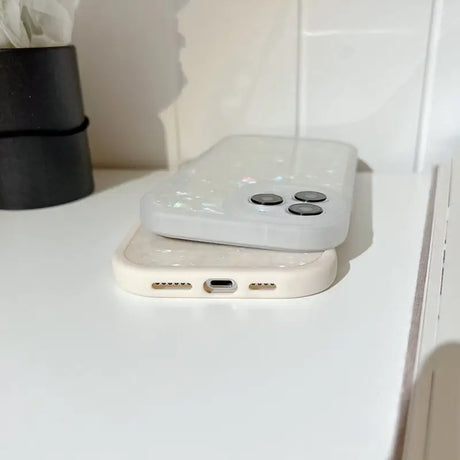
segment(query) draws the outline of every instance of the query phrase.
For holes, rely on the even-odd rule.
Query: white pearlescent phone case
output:
[[[186,164],[175,174],[157,183],[141,201],[141,221],[146,228],[160,235],[184,239],[242,246],[295,251],[317,251],[336,247],[344,241],[348,233],[357,158],[355,149],[351,146],[337,142],[260,136],[232,136],[224,139],[198,158]]]
[[[143,228],[139,227],[127,237],[117,250],[113,258],[113,269],[115,277],[120,287],[129,292],[143,296],[160,297],[231,298],[290,298],[308,296],[327,289],[334,281],[337,271],[337,257],[334,249],[322,252],[308,253],[275,251],[186,241],[161,237]]]

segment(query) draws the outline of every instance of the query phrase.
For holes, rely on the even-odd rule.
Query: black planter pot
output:
[[[0,49],[0,209],[30,209],[56,205],[79,199],[92,193],[94,187],[86,129],[88,125],[83,108],[76,52],[73,46],[63,47],[18,49]]]

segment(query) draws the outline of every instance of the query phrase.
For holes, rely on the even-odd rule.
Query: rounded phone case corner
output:
[[[338,246],[341,242],[343,228],[348,226],[357,160],[357,153],[354,147],[344,143],[326,140],[303,139],[263,136],[241,136],[227,136],[202,155],[156,185],[152,191],[144,196],[141,203],[142,222],[153,231],[159,231],[162,235],[224,244],[294,251],[320,250]]]

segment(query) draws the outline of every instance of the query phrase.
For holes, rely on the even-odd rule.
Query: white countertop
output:
[[[157,300],[130,295],[115,287],[111,273],[111,254],[137,219],[139,199],[154,179],[146,173],[123,171],[96,171],[99,192],[88,198],[71,204],[43,210],[0,213],[0,458],[5,460],[142,459],[233,459],[332,459],[371,460],[388,459],[393,447],[430,182],[429,176],[358,174],[356,204],[349,238],[339,251],[339,278],[330,290],[310,298],[280,301]]]

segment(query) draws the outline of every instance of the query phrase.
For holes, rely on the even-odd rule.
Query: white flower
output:
[[[43,46],[53,46],[66,45],[70,42],[73,28],[75,11],[79,4],[79,0],[0,0],[0,34],[0,46],[28,47]]]

